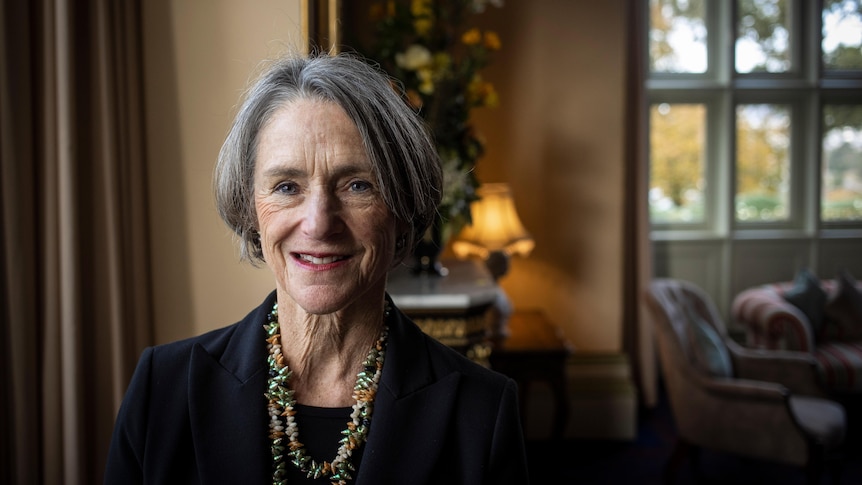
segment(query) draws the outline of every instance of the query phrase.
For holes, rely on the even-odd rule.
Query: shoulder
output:
[[[227,344],[238,330],[243,326],[244,320],[223,327],[208,331],[202,334],[187,338],[157,345],[148,348],[145,352],[149,351],[155,359],[168,359],[173,360],[185,356],[189,356],[194,348],[198,346],[202,347],[211,353],[220,353],[220,350],[225,348]]]
[[[497,383],[501,384],[509,378],[467,357],[453,348],[442,343],[438,340],[426,334],[422,333],[422,337],[428,349],[430,357],[436,368],[444,371],[446,370],[457,371],[468,377]]]
[[[196,336],[146,348],[142,354],[135,375],[142,373],[168,381],[175,381],[188,378],[188,369],[195,354],[206,354],[229,370],[239,373],[252,371],[246,367],[254,365],[246,361],[251,357],[255,357],[265,348],[262,344],[265,334],[263,327],[268,309],[272,307],[275,296],[273,291],[262,303],[237,322]]]
[[[193,337],[147,348],[142,352],[125,394],[120,412],[120,419],[129,414],[141,420],[154,411],[164,412],[171,407],[184,405],[190,385],[195,385],[199,381],[200,373],[212,368],[220,368],[243,378],[255,372],[264,365],[265,359],[256,357],[266,351],[263,342],[264,331],[257,321],[270,297],[263,304],[237,323]],[[214,361],[214,365],[201,365]]]
[[[196,348],[202,348],[212,355],[221,355],[234,335],[243,325],[241,321],[231,325],[210,331],[200,335],[167,343],[157,345],[146,348],[141,355],[136,374],[140,374],[147,367],[147,373],[159,378],[176,379],[184,379],[187,375],[186,370],[190,363],[192,355]]]

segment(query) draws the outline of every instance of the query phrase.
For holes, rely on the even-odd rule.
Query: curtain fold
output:
[[[140,0],[45,0],[38,2],[4,2],[0,8],[0,157],[0,223],[0,265],[3,269],[0,350],[3,355],[2,411],[4,428],[0,435],[0,483],[99,484],[116,411],[141,349],[152,342],[151,309],[144,142]]]
[[[0,207],[0,249],[0,267],[4,278],[0,282],[0,314],[2,329],[0,336],[1,379],[2,399],[0,413],[3,425],[0,437],[0,483],[39,483],[34,478],[38,476],[29,471],[25,456],[39,457],[38,420],[31,419],[40,394],[38,381],[16,376],[17,369],[25,368],[36,374],[40,368],[37,351],[40,333],[28,315],[36,307],[37,285],[35,239],[28,244],[20,239],[19,234],[35,234],[37,223],[33,215],[36,210],[36,188],[35,139],[31,129],[35,115],[34,90],[26,76],[18,73],[31,73],[35,67],[32,59],[34,46],[30,41],[30,6],[24,2],[4,2],[0,8],[0,116]],[[29,425],[34,426],[31,433],[18,432]],[[14,163],[18,160],[28,160],[30,163]]]
[[[626,2],[626,31],[628,35],[626,46],[625,160],[624,193],[624,276],[623,348],[631,360],[633,378],[639,391],[641,402],[647,407],[654,407],[658,399],[658,369],[652,325],[643,303],[645,291],[652,276],[648,207],[648,171],[646,130],[647,114],[647,102],[645,94],[646,1]]]

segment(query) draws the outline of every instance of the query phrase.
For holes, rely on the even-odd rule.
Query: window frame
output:
[[[647,141],[651,132],[649,115],[654,105],[665,103],[684,103],[705,104],[707,111],[706,144],[704,155],[706,185],[703,223],[670,223],[649,221],[653,240],[695,240],[707,238],[796,237],[815,237],[824,231],[849,230],[862,233],[862,221],[821,221],[822,106],[836,102],[862,105],[862,71],[824,71],[821,59],[822,29],[822,1],[786,0],[793,11],[789,14],[791,33],[791,69],[781,73],[754,72],[737,74],[735,67],[737,1],[704,0],[707,32],[707,68],[705,73],[673,73],[649,71],[649,39],[645,44],[643,53],[648,71],[645,76]],[[735,208],[737,159],[736,154],[736,107],[741,104],[788,104],[791,111],[790,183],[789,218],[785,221],[737,221]],[[650,33],[649,7],[644,18],[645,32]],[[646,158],[650,162],[651,148],[648,142]]]

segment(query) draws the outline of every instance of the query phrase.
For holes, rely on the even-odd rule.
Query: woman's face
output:
[[[277,110],[259,134],[254,179],[255,203],[264,259],[275,275],[280,298],[288,297],[309,313],[324,314],[340,310],[366,296],[371,297],[382,296],[385,286],[385,277],[394,260],[396,229],[395,219],[384,203],[358,130],[342,109],[334,103],[300,98]]]

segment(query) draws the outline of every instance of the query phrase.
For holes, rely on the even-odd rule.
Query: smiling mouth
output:
[[[296,254],[297,258],[304,261],[309,262],[316,265],[329,264],[339,261],[347,259],[347,256],[338,256],[316,257],[311,255],[305,254]]]

